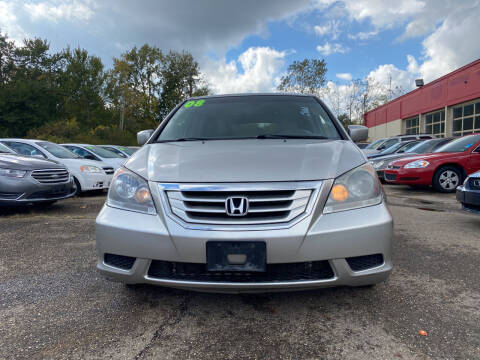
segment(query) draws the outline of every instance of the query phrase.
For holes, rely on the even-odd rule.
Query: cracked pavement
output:
[[[94,220],[104,201],[103,194],[67,200],[46,208],[32,207],[0,211],[0,359],[81,359],[90,358],[135,359],[420,359],[480,359],[480,353],[480,217],[462,212],[453,195],[437,194],[428,190],[411,190],[405,187],[385,186],[395,223],[393,254],[394,269],[388,281],[371,288],[334,288],[304,292],[239,295],[199,293],[148,286],[129,287],[103,279],[95,270]],[[427,330],[428,336],[419,336],[418,330]]]

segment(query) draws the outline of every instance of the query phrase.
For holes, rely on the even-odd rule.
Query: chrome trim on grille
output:
[[[112,167],[103,167],[104,172],[108,175],[110,175],[114,174],[114,168]]]
[[[274,182],[240,183],[200,184],[183,184],[157,183],[164,211],[166,215],[187,229],[206,230],[260,230],[288,228],[299,222],[311,213],[323,183],[322,181],[303,181],[299,182]],[[229,196],[245,196],[249,199],[250,205],[247,216],[231,217],[226,214],[225,203]]]
[[[31,174],[32,178],[33,178],[40,183],[49,184],[56,184],[68,182],[70,179],[70,175],[67,169],[43,169],[39,170],[33,170]]]

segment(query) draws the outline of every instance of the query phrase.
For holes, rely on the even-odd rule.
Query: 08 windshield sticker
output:
[[[205,100],[203,99],[199,100],[196,100],[198,101],[193,100],[186,102],[184,106],[185,108],[200,107],[204,104]]]

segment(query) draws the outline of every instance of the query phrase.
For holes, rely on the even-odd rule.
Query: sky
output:
[[[427,83],[480,57],[480,0],[226,0],[0,0],[0,32],[5,33],[19,45],[24,38],[38,37],[49,39],[52,50],[59,50],[68,46],[86,48],[91,54],[101,57],[107,67],[111,66],[112,58],[133,47],[146,43],[157,46],[164,50],[188,50],[195,56],[210,87],[216,93],[263,92],[274,91],[290,62],[307,58],[325,59],[328,70],[326,77],[330,84],[347,86],[351,80],[368,77],[409,90],[413,89],[415,78],[422,78]]]

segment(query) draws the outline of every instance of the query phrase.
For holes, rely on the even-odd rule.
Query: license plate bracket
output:
[[[261,241],[244,241],[240,242],[224,241],[207,241],[206,247],[207,271],[214,272],[266,272],[266,243]]]

